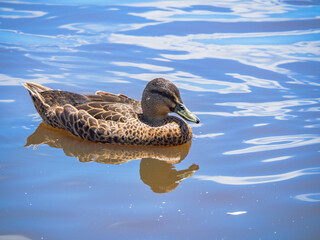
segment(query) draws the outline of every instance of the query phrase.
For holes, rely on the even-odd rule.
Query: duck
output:
[[[200,122],[199,118],[186,107],[182,100],[179,90],[174,83],[163,78],[157,78],[148,82],[142,94],[141,101],[126,96],[122,94],[114,94],[102,91],[98,91],[92,95],[86,95],[60,90],[54,90],[36,83],[27,82],[22,85],[27,89],[35,107],[42,119],[44,123],[54,128],[62,129],[78,137],[92,142],[128,145],[175,146],[184,144],[192,140],[192,129],[184,120],[196,123]],[[169,115],[169,113],[176,113],[183,118],[177,116]]]

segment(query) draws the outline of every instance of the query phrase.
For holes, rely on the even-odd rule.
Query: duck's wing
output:
[[[22,85],[29,91],[29,93],[33,100],[38,99],[42,104],[50,106],[50,107],[55,106],[62,106],[68,104],[70,104],[74,106],[82,104],[90,101],[88,98],[82,95],[75,93],[64,91],[57,90],[53,90],[47,87],[43,86],[42,85],[30,82],[27,82]]]
[[[104,102],[89,102],[91,103],[86,103],[75,107],[79,110],[83,110],[90,114],[93,117],[97,119],[102,119],[107,121],[109,120],[118,122],[122,122],[124,123],[133,118],[137,119],[138,118],[137,114],[134,110],[131,105],[127,104],[120,103]]]
[[[84,95],[88,98],[93,102],[102,102],[119,103],[131,105],[135,112],[138,113],[142,113],[141,104],[141,102],[139,101],[122,94],[113,94],[106,92],[101,91],[97,91],[95,95]]]
[[[83,95],[82,95],[75,93],[64,91],[56,90],[53,90],[49,91],[45,91],[40,93],[41,96],[44,100],[49,106],[62,106],[68,104],[75,106],[90,102],[88,98]]]

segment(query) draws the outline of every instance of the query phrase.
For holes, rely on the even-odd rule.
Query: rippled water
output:
[[[248,1],[244,0],[198,1],[109,1],[42,0],[25,2],[7,1],[0,3],[0,57],[1,153],[0,239],[269,239],[318,239],[320,232],[320,93],[320,17],[320,4],[317,0],[285,1]],[[201,118],[200,125],[191,124],[194,134],[192,144],[171,148],[127,148],[87,143],[62,132],[53,130],[42,124],[25,89],[20,85],[27,80],[55,88],[86,94],[100,90],[123,94],[140,99],[145,84],[156,77],[164,77],[174,82],[180,89],[185,104]]]

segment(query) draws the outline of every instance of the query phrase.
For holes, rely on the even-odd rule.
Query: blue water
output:
[[[0,239],[28,240],[41,239],[289,239],[318,239],[320,235],[320,49],[320,4],[317,0],[287,1],[130,1],[43,0],[39,1],[0,1],[0,146],[1,150],[0,175]],[[20,84],[26,81],[36,82],[52,88],[87,94],[100,90],[124,94],[139,100],[147,82],[157,77],[163,77],[172,81],[179,87],[184,104],[201,118],[200,125],[190,124],[194,134],[192,145],[175,148],[156,149],[144,148],[137,149],[105,146],[84,142],[62,132],[53,130],[42,124],[26,91]]]

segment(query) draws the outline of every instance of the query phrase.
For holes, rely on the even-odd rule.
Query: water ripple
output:
[[[259,138],[252,139],[244,142],[244,143],[256,145],[257,146],[254,146],[242,149],[229,151],[223,153],[223,154],[228,155],[251,153],[265,151],[284,149],[304,146],[314,144],[319,144],[320,142],[320,135],[314,134],[300,134],[296,135],[274,136],[269,137]]]
[[[265,79],[261,79],[256,77],[246,75],[242,75],[237,73],[227,73],[225,74],[233,77],[235,77],[234,78],[242,80],[249,85],[262,88],[277,89],[287,89],[283,87],[277,82],[277,81]]]
[[[280,157],[272,158],[263,160],[260,162],[272,162],[285,160],[293,157],[291,156],[282,156]]]
[[[194,135],[195,138],[215,138],[215,137],[224,135],[224,133],[208,133],[210,134],[206,134]]]
[[[228,215],[240,215],[245,214],[248,212],[246,211],[236,211],[234,212],[227,212]]]
[[[248,176],[244,177],[228,176],[215,176],[197,175],[193,177],[200,180],[202,180],[211,181],[222,184],[233,185],[245,185],[260,184],[274,182],[278,182],[287,180],[306,175],[320,174],[320,167],[316,167],[314,168],[307,168],[299,170],[286,173],[273,175],[259,176]]]
[[[236,20],[264,21],[277,19],[277,15],[280,19],[284,19],[282,15],[297,18],[297,17],[302,9],[297,6],[295,7],[284,2],[274,1],[253,1],[247,0],[239,2],[231,1],[211,1],[201,0],[199,1],[167,1],[145,2],[129,4],[127,5],[138,7],[157,7],[157,10],[147,11],[139,13],[130,13],[133,15],[143,17],[150,20],[161,21],[177,20],[179,19],[184,21],[193,20],[199,18],[208,20],[212,19],[217,20],[229,21]],[[303,17],[304,18],[317,16],[317,10],[307,12]]]
[[[117,66],[132,67],[140,68],[141,69],[148,70],[154,72],[162,72],[173,71],[174,69],[175,68],[161,66],[149,64],[138,63],[126,62],[113,62],[111,63]]]
[[[203,43],[196,40],[211,40],[219,37],[214,34],[189,34],[185,36],[170,35],[160,36],[141,36],[116,33],[111,33],[107,40],[113,43],[136,45],[151,49],[164,50],[185,51],[185,54],[161,54],[161,57],[171,60],[184,60],[212,58],[225,59],[232,60],[242,64],[251,66],[271,71],[282,74],[287,74],[291,72],[279,65],[301,61],[319,61],[320,58],[314,54],[319,52],[319,42],[315,41],[299,41],[293,44],[284,43],[276,45],[271,42],[267,44],[257,45],[239,45],[239,37],[242,37],[241,33],[228,44],[221,47],[221,43]],[[293,31],[287,31],[287,40],[289,35],[304,34],[304,31],[315,31],[313,30],[297,30]],[[255,41],[259,41],[264,38],[264,33],[250,33],[257,38]],[[277,31],[270,34],[274,37],[280,34]],[[236,35],[233,32],[230,39]],[[314,37],[317,38],[318,31]],[[225,36],[229,35],[226,32]]]
[[[0,99],[0,103],[11,103],[16,101],[13,99]]]
[[[320,202],[320,193],[311,193],[307,194],[301,194],[296,196],[295,198],[302,201],[309,202]]]
[[[229,117],[253,116],[258,117],[264,117],[269,116],[279,120],[288,120],[296,116],[288,113],[293,111],[289,108],[300,106],[308,105],[319,104],[320,100],[319,98],[314,98],[312,99],[296,99],[280,101],[272,102],[252,103],[254,102],[235,102],[215,103],[219,106],[224,106],[235,107],[239,109],[243,109],[243,110],[231,112],[232,111],[224,112],[198,112],[195,114],[202,115],[213,115]]]
[[[34,18],[41,17],[47,14],[47,12],[41,11],[33,11],[21,10],[17,10],[10,8],[0,8],[0,18],[12,19],[29,18]]]
[[[4,74],[0,74],[0,86],[5,86],[20,85],[26,81],[26,79],[14,77]],[[29,79],[30,81],[35,82],[41,84],[51,83],[55,83],[57,81],[55,81],[50,78],[55,77],[52,75],[31,74],[33,78]]]
[[[170,80],[176,83],[179,88],[191,91],[198,92],[217,92],[222,94],[233,93],[243,93],[250,92],[248,84],[244,83],[238,83],[228,82],[216,80],[210,80],[187,72],[181,71],[176,71],[174,72],[162,73],[161,76]],[[156,73],[132,73],[116,71],[108,71],[116,76],[129,78],[134,79],[138,79],[146,81],[151,81],[149,80],[159,76],[159,74],[155,72]],[[158,68],[165,69],[164,67],[160,66],[155,66]],[[135,64],[135,66],[141,68],[142,66]],[[130,63],[131,67],[135,63]],[[144,66],[146,69],[146,64]]]
[[[31,238],[21,235],[17,235],[11,234],[13,235],[0,235],[0,240],[32,240]]]

